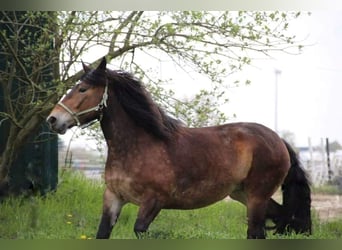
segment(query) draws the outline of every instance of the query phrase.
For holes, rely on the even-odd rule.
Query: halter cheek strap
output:
[[[63,99],[60,100],[57,104],[67,111],[73,118],[76,122],[77,126],[80,126],[83,128],[87,127],[96,122],[95,120],[83,125],[82,126],[81,125],[79,118],[82,115],[95,111],[101,111],[104,109],[102,108],[107,107],[108,93],[108,83],[106,83],[104,91],[101,102],[97,105],[93,107],[79,112],[75,112],[73,111],[68,107],[64,104],[62,102]],[[100,116],[98,120],[101,121],[102,117],[102,112],[101,112]]]

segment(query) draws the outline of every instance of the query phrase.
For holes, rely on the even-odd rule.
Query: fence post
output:
[[[329,138],[326,138],[326,150],[327,160],[328,176],[328,183],[331,183],[332,179],[331,177],[332,173],[331,169],[330,156],[330,151]]]

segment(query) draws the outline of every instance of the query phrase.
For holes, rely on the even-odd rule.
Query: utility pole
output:
[[[275,105],[274,122],[274,129],[276,133],[280,132],[278,130],[278,83],[279,77],[281,73],[281,70],[277,69],[276,68],[274,72],[275,74]]]

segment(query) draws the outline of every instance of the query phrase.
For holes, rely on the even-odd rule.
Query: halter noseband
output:
[[[81,125],[79,118],[82,115],[95,111],[101,111],[100,116],[98,120],[101,121],[102,117],[102,111],[104,107],[107,107],[108,91],[108,84],[107,81],[105,87],[101,102],[97,105],[91,108],[78,112],[74,112],[68,107],[64,104],[62,102],[63,98],[56,104],[60,106],[64,109],[71,115],[76,122],[78,127],[79,126]],[[81,126],[81,128],[84,128],[89,126],[95,122],[97,121],[92,121],[88,123]]]

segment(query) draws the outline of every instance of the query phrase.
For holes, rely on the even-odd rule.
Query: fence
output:
[[[311,146],[310,139],[308,145],[310,146],[306,147],[299,148],[299,156],[302,163],[305,169],[308,173],[313,184],[317,186],[322,185],[328,183],[334,183],[342,186],[342,150],[335,150],[331,152],[329,148],[329,139],[324,139],[326,140],[321,139],[320,145],[315,147]]]

